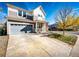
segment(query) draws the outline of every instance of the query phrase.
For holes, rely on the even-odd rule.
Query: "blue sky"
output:
[[[30,11],[34,9],[40,5],[41,5],[46,13],[46,21],[50,23],[48,24],[51,24],[55,22],[54,16],[55,17],[58,10],[65,7],[66,9],[66,7],[70,7],[74,9],[79,8],[79,2],[0,2],[0,7],[3,8],[3,12],[0,13],[0,20],[4,17],[2,16],[7,14],[7,8],[6,4],[8,3],[16,6],[27,10],[31,10]]]

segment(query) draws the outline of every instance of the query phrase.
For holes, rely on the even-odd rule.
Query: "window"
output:
[[[23,17],[26,17],[26,12],[23,11]]]
[[[39,17],[42,17],[42,15],[38,14]]]
[[[39,13],[38,16],[40,17]]]
[[[22,11],[18,11],[18,15],[21,16],[22,16]]]
[[[32,20],[33,20],[33,16],[31,15],[27,15],[27,19]]]

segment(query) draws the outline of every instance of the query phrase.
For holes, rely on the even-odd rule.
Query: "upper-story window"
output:
[[[42,15],[38,14],[38,17],[42,17]]]
[[[26,12],[23,11],[23,17],[26,17]]]
[[[33,15],[27,13],[24,11],[20,11],[19,9],[18,14],[18,15],[30,20],[33,20]]]
[[[27,19],[32,20],[33,20],[33,15],[29,15],[28,13],[27,18]]]
[[[40,17],[39,13],[38,16]]]
[[[18,13],[19,16],[22,16],[22,11],[19,10]]]

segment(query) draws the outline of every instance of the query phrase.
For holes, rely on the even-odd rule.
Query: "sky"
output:
[[[3,21],[2,18],[3,20],[3,16],[7,15],[7,8],[6,4],[8,3],[9,4],[15,5],[16,6],[30,11],[34,9],[40,5],[42,6],[46,14],[46,21],[50,24],[56,23],[55,22],[56,20],[55,19],[57,12],[59,9],[64,8],[70,7],[74,9],[78,9],[79,7],[79,2],[0,2],[0,6],[3,10],[4,11],[0,12],[0,22]]]

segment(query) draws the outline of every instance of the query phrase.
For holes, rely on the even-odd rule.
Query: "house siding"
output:
[[[39,7],[33,10],[32,14],[31,12],[28,12],[25,10],[24,9],[23,10],[19,8],[18,7],[14,8],[14,6],[11,5],[10,7],[8,6],[8,17],[7,17],[8,20],[7,20],[7,34],[17,34],[17,33],[23,33],[28,31],[29,32],[29,31],[31,32],[34,31],[34,32],[38,32],[39,28],[37,27],[39,22],[40,24],[43,23],[43,25],[41,29],[42,31],[41,32],[46,32],[47,29],[46,29],[46,24],[45,23],[47,23],[45,22],[45,15],[41,9],[41,7]],[[18,15],[18,10],[21,10],[22,11],[22,16],[20,16]],[[28,18],[27,15],[30,15],[33,16],[32,19],[27,19]],[[26,12],[26,17],[23,17],[23,12]],[[23,31],[21,31],[23,29]],[[28,14],[28,13],[30,13]],[[27,28],[27,27],[29,27]],[[27,17],[27,18],[26,17]],[[13,25],[12,24],[13,24]],[[24,29],[23,28],[24,28]]]
[[[45,21],[45,16],[41,10],[40,11],[40,7],[39,7],[35,9],[34,9],[33,13],[34,17],[34,20],[43,21]],[[41,16],[38,16],[39,15]]]
[[[8,16],[14,16],[14,17],[18,15],[17,12],[18,14],[18,10],[17,10],[13,8],[8,7]]]

